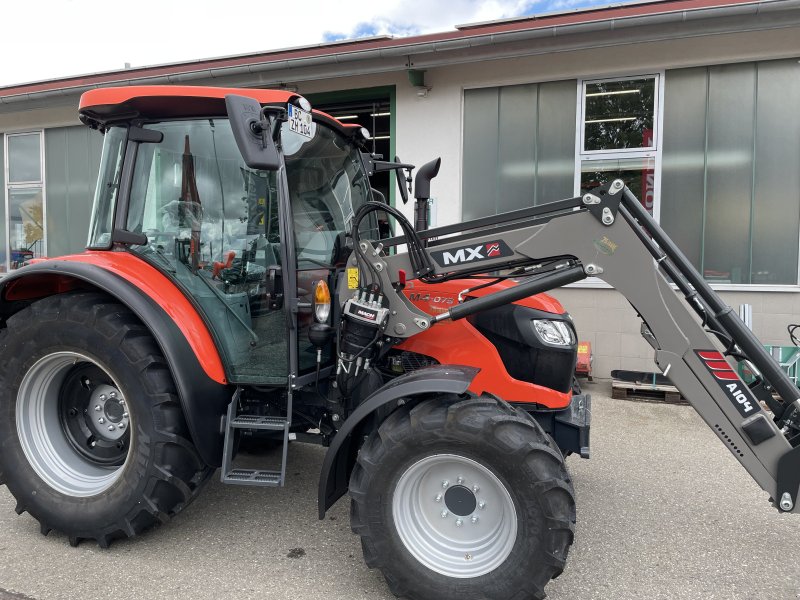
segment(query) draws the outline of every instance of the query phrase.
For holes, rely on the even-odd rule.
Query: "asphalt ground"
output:
[[[749,600],[800,600],[800,517],[779,515],[767,502],[767,497],[689,407],[638,403],[611,399],[609,383],[587,385],[593,399],[592,459],[568,458],[578,498],[578,529],[565,572],[546,589],[553,600],[702,599]],[[38,524],[28,515],[16,516],[15,503],[5,488],[0,489],[0,600],[125,599],[182,598],[224,600],[229,598],[366,599],[393,599],[379,574],[363,565],[358,538],[349,531],[348,502],[340,501],[322,522],[317,520],[316,486],[324,449],[293,443],[286,489],[259,489],[223,486],[214,478],[195,503],[168,524],[135,539],[119,541],[106,551],[87,541],[73,550],[61,534],[40,535]]]

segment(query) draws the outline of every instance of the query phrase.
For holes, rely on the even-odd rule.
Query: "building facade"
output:
[[[102,135],[78,124],[77,105],[81,91],[104,85],[169,84],[244,87],[289,87],[308,97],[314,105],[344,119],[358,120],[373,131],[376,152],[417,164],[442,156],[442,169],[433,184],[432,221],[442,225],[568,197],[621,176],[730,306],[751,305],[753,330],[765,343],[788,344],[786,325],[800,321],[800,1],[792,0],[745,1],[667,0],[457,27],[454,31],[411,38],[374,38],[263,54],[123,71],[0,89],[2,217],[0,271],[12,270],[31,257],[80,251],[85,243]],[[640,338],[638,317],[622,296],[599,281],[588,281],[554,292],[575,319],[580,338],[593,342],[596,376],[608,376],[612,369],[652,370],[652,349]],[[394,191],[387,181],[381,184],[393,201]]]

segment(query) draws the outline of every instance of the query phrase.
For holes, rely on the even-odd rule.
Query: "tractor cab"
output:
[[[307,329],[314,320],[314,294],[320,281],[332,288],[336,265],[345,261],[344,237],[356,210],[372,197],[359,146],[363,133],[320,112],[305,111],[297,105],[305,99],[287,91],[227,90],[216,88],[153,87],[97,90],[84,95],[80,108],[82,121],[105,132],[101,169],[92,218],[89,249],[101,251],[128,250],[166,275],[190,298],[212,331],[229,383],[284,386],[290,374],[299,378],[316,366],[316,349],[308,342]],[[279,114],[272,133],[276,162],[265,169],[247,167],[226,110],[225,96],[235,93]],[[365,227],[378,227],[374,218]]]

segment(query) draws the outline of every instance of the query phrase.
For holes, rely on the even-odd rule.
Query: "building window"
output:
[[[462,182],[462,218],[467,220],[528,207],[569,197],[573,194],[575,130],[576,80],[472,89],[464,91],[464,128]]]
[[[585,81],[579,83],[578,137],[576,145],[576,164],[580,167],[576,170],[575,181],[576,193],[582,194],[614,179],[622,179],[652,215],[658,216],[657,198],[658,194],[657,182],[659,166],[659,134],[658,127],[660,80],[659,74],[622,78]]]
[[[656,108],[656,77],[652,76],[646,78],[584,82],[583,121],[583,153],[655,149],[653,132],[654,132]]]
[[[6,134],[3,154],[4,158],[6,227],[6,257],[4,270],[15,269],[23,265],[27,259],[45,256],[45,221],[43,131]]]
[[[719,284],[798,285],[798,241],[800,234],[800,96],[800,67],[796,59],[693,68],[667,71],[665,78],[663,169],[661,224],[708,281]]]

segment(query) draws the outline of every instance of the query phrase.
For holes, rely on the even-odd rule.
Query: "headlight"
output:
[[[564,321],[543,319],[543,320],[536,319],[532,321],[535,331],[542,341],[549,344],[563,346],[569,346],[575,344],[575,336],[573,331],[569,324]]]
[[[315,284],[314,297],[314,315],[317,322],[322,323],[327,323],[330,314],[331,302],[331,295],[327,284],[324,280],[320,280]]]

